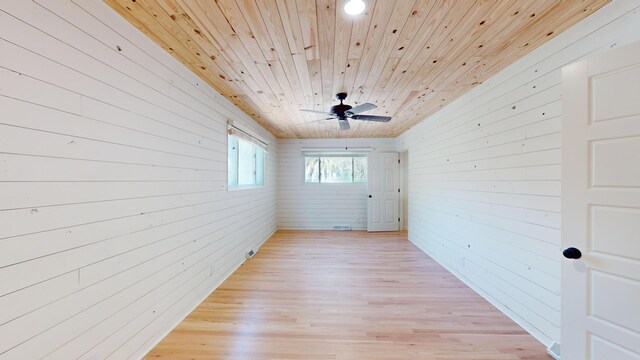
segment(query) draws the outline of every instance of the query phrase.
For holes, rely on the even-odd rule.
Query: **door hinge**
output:
[[[400,222],[400,216],[398,219],[398,222]]]
[[[398,193],[400,193],[400,189],[398,189]]]
[[[398,159],[398,164],[400,164],[400,159]]]

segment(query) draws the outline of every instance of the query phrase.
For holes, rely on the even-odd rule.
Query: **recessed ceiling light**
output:
[[[363,0],[350,0],[345,4],[344,9],[344,10],[347,14],[355,16],[361,13],[365,10],[366,5]]]

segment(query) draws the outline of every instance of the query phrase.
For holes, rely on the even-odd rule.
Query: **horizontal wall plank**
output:
[[[97,106],[96,111],[104,114],[94,119],[82,115],[65,112],[42,106],[34,106],[33,102],[28,102],[0,96],[0,103],[7,111],[2,123],[4,125],[42,131],[63,136],[77,137],[78,139],[124,146],[131,148],[141,148],[141,141],[146,145],[146,149],[164,153],[174,154],[201,159],[215,160],[226,154],[226,148],[220,143],[211,144],[208,148],[202,145],[201,136],[185,137],[174,137],[177,129],[150,122],[143,125],[147,130],[152,129],[152,132],[135,129],[136,120],[125,112],[111,114],[108,107],[99,107],[99,102],[87,104],[87,98],[82,100],[84,108]],[[111,123],[100,119],[112,116],[121,121]],[[60,89],[53,89],[47,96],[56,97]],[[38,119],[47,118],[52,120],[44,124]],[[23,83],[22,78],[15,80]]]

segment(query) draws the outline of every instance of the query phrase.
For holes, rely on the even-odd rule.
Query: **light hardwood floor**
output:
[[[180,359],[349,359],[367,360],[388,359],[548,359],[544,346],[408,241],[405,232],[383,233],[324,231],[278,231],[261,249],[254,259],[248,261],[228,279],[174,330],[149,354],[147,358]]]

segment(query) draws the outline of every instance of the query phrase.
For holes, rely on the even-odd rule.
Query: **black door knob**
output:
[[[568,259],[577,259],[581,258],[582,254],[580,250],[571,246],[563,251],[563,256]]]
[[[368,195],[369,198],[372,198],[372,195]]]

